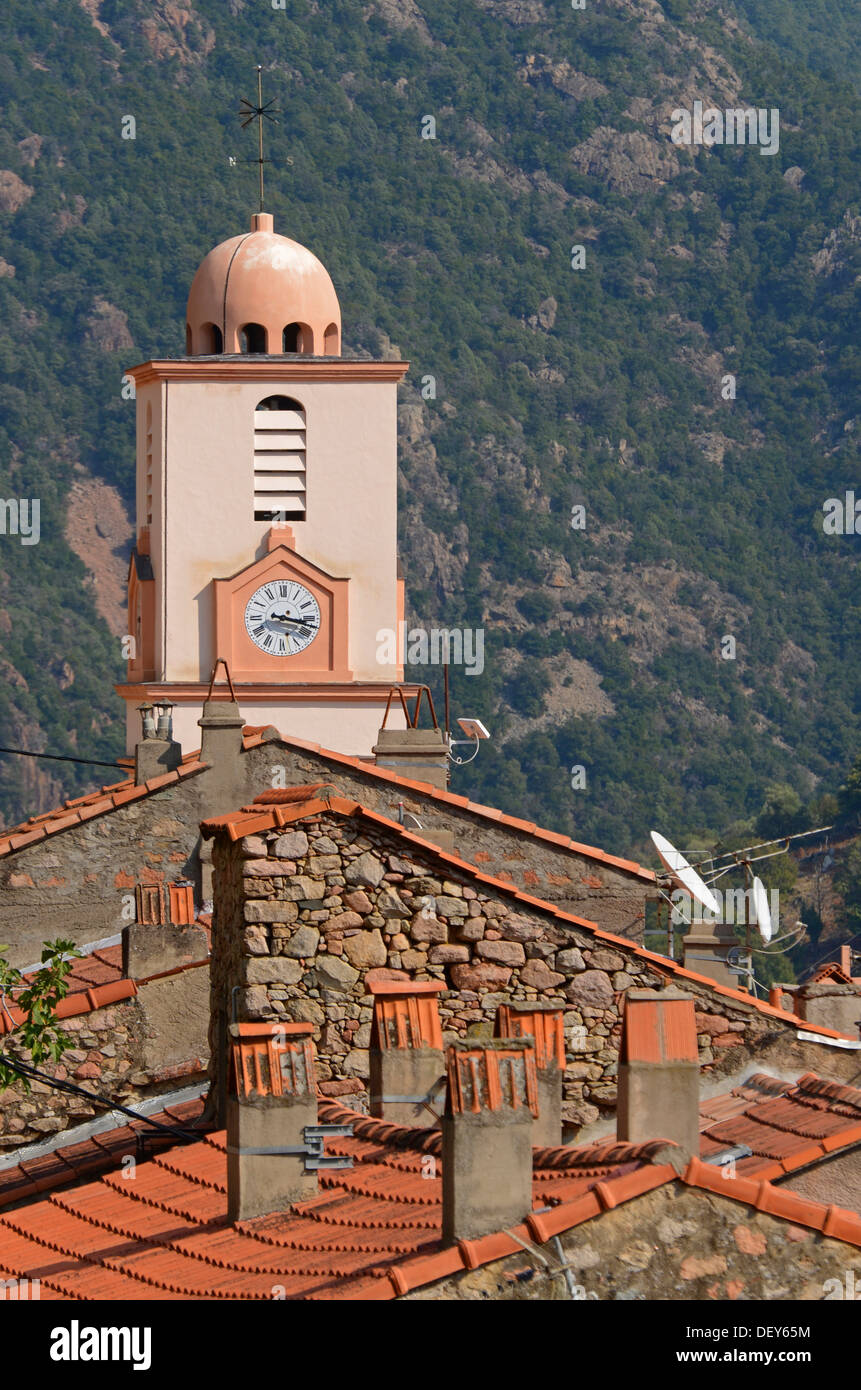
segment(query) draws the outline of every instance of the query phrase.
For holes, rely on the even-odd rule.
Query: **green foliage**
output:
[[[437,377],[438,399],[421,404],[428,438],[402,452],[402,550],[414,620],[480,626],[485,610],[509,612],[513,595],[531,630],[506,645],[505,620],[487,621],[487,666],[481,678],[452,672],[452,704],[484,719],[495,738],[456,778],[454,789],[623,853],[649,855],[648,829],[659,824],[681,843],[734,823],[758,824],[771,785],[790,789],[767,824],[814,824],[811,800],[833,793],[859,743],[854,662],[861,625],[853,538],[822,535],[821,503],[857,478],[856,412],[858,243],[848,236],[827,270],[813,260],[857,206],[855,92],[859,16],[833,0],[731,0],[746,32],[735,36],[709,8],[664,0],[664,24],[591,4],[575,17],[558,8],[541,25],[509,22],[497,7],[443,0],[420,6],[435,43],[343,0],[323,5],[196,1],[186,22],[144,0],[102,0],[97,28],[82,5],[7,0],[0,17],[0,75],[8,117],[0,134],[0,163],[34,191],[17,210],[0,212],[8,274],[0,275],[0,495],[41,497],[43,541],[29,549],[0,536],[0,744],[107,759],[123,752],[123,716],[110,686],[123,675],[119,652],[65,536],[68,496],[81,465],[134,501],[134,406],[120,397],[121,372],[135,360],[182,353],[185,301],[194,270],[211,245],[244,229],[255,198],[251,140],[235,123],[238,94],[251,94],[257,53],[283,125],[269,130],[268,200],[279,230],[312,247],[330,270],[342,303],[346,352],[381,353],[386,334],[413,362],[404,391],[413,404],[425,372]],[[667,98],[691,85],[706,41],[740,78],[744,100],[780,108],[781,151],[766,159],[753,149],[678,150],[679,176],[621,185],[570,155],[600,127],[660,138],[653,127],[624,114],[636,98]],[[33,764],[0,755],[0,813],[10,822],[93,785],[98,772],[69,764],[40,764],[51,785],[34,788]],[[567,660],[589,663],[613,709],[599,716],[580,702],[550,721],[546,693]],[[126,316],[134,347],[112,349],[93,336],[94,302],[103,298]],[[462,525],[449,576],[428,565],[428,537],[449,537]],[[559,76],[568,66],[607,89],[573,97]],[[738,399],[720,400],[719,373],[738,373]],[[570,246],[584,237],[588,269],[571,271]],[[738,639],[737,662],[717,655],[725,631]],[[696,441],[712,433],[723,441],[719,464]],[[437,114],[437,140],[418,138],[423,114]],[[121,118],[135,113],[137,140],[120,141]],[[587,506],[587,530],[571,531],[571,507]],[[571,790],[569,767],[587,767],[587,788]],[[552,328],[535,318],[549,298],[557,302]],[[666,629],[654,614],[663,600],[676,604]],[[427,482],[430,439],[441,486]],[[34,132],[43,138],[34,164],[25,151]],[[798,188],[782,179],[793,165],[805,171]],[[543,723],[525,736],[511,715]],[[546,591],[557,568],[572,584]]]
[[[834,877],[836,886],[841,895],[843,904],[843,926],[852,936],[861,931],[861,844],[856,843],[851,846],[836,872]]]
[[[56,1022],[56,1006],[68,993],[67,977],[73,968],[72,961],[82,955],[71,940],[58,939],[43,945],[40,967],[26,983],[21,972],[7,962],[2,953],[7,947],[0,947],[0,1006],[9,1020],[11,1006],[20,1009],[24,1015],[23,1021],[3,1036],[3,1046],[7,1046],[10,1040],[29,1051],[31,1063],[37,1067],[45,1061],[58,1062],[66,1050],[74,1047],[74,1038],[61,1031]],[[28,1093],[31,1085],[29,1078],[22,1076],[4,1061],[0,1051],[0,1091],[15,1083]]]
[[[861,812],[861,755],[855,759],[844,784],[839,788],[837,799],[837,803],[840,814],[847,817],[858,817]]]

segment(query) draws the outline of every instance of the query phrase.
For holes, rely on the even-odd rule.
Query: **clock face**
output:
[[[321,619],[319,605],[310,591],[297,581],[280,579],[269,582],[257,589],[248,601],[245,610],[245,624],[249,637],[262,650],[274,656],[288,656],[297,654],[307,648],[319,632]]]

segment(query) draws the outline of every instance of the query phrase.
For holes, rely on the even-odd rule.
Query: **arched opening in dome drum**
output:
[[[282,352],[289,353],[310,354],[312,350],[312,331],[307,325],[297,322],[287,325],[284,329],[282,335]]]
[[[188,356],[192,355],[192,331],[190,323],[186,323],[186,355]]]
[[[200,355],[218,355],[223,353],[223,336],[221,328],[213,323],[204,323],[200,330]]]
[[[240,352],[250,354],[267,354],[266,330],[262,324],[249,323],[242,326],[239,331]]]
[[[326,328],[324,338],[324,355],[338,355],[339,351],[339,337],[337,325],[333,323]]]
[[[305,410],[297,399],[274,394],[257,403],[254,418],[254,482],[253,503],[255,520],[290,523],[306,519],[306,455]]]

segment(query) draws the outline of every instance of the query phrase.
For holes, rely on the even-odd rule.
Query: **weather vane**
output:
[[[262,89],[262,65],[257,65],[257,105],[253,104],[243,97],[241,101],[241,108],[238,114],[243,129],[256,120],[258,124],[258,154],[257,161],[259,169],[259,211],[264,212],[264,164],[263,141],[263,119],[270,120],[276,125],[275,113],[277,109],[272,101],[263,104]]]

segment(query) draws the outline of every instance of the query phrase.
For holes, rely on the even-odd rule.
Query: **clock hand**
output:
[[[281,623],[303,626],[315,629],[320,625],[303,619],[292,618],[287,615],[274,615],[270,615],[269,621],[275,621]]]

